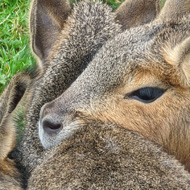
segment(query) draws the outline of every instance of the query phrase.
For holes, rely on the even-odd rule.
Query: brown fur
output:
[[[36,9],[40,9],[36,4],[32,3],[31,14],[31,18],[35,18],[31,24],[31,40],[33,45],[34,51],[39,58],[42,67],[42,71],[39,79],[34,82],[32,86],[33,92],[30,104],[26,113],[26,125],[23,139],[17,148],[15,157],[24,167],[26,170],[25,175],[27,178],[33,168],[43,160],[43,150],[37,132],[37,124],[39,117],[40,108],[47,102],[52,100],[63,93],[79,75],[84,69],[101,46],[110,38],[121,31],[119,24],[115,23],[115,17],[110,8],[100,3],[96,3],[96,6],[92,6],[90,2],[85,3],[81,2],[78,6],[74,6],[72,11],[67,20],[63,19],[64,26],[57,36],[49,30],[46,31],[50,33],[44,33],[37,21],[41,15],[36,14]],[[43,38],[49,38],[50,34],[52,39],[57,39],[55,43],[45,58],[42,58],[40,54],[35,49],[34,45],[37,44],[36,48],[41,52],[47,51],[45,47],[35,43],[38,37],[34,35],[36,30],[43,32]],[[42,24],[46,24],[43,28],[51,28],[51,23],[46,22],[42,22]],[[46,19],[52,20],[52,14],[48,14]],[[41,9],[46,12],[50,12],[50,10]],[[86,12],[82,11],[86,9]]]
[[[0,98],[0,111],[1,109],[0,116],[0,190],[21,190],[21,176],[16,167],[14,161],[8,158],[8,154],[12,151],[16,144],[16,132],[13,120],[14,116],[14,112],[13,112],[17,106],[17,105],[22,98],[24,94],[26,89],[30,82],[30,76],[27,76],[29,75],[22,73],[24,74],[19,74],[15,75],[3,93]]]
[[[136,0],[126,0],[116,11],[117,16],[116,18],[122,26],[123,30],[140,25],[151,22],[154,18],[159,13],[160,9],[160,1],[158,0],[146,0],[142,1]]]
[[[169,17],[169,19],[171,18],[176,19],[174,18],[178,19],[182,15],[188,14],[190,11],[190,2],[187,0],[175,0],[171,1],[166,0],[165,7],[164,5],[165,10],[161,12],[160,16],[159,14],[159,19],[164,20],[162,21],[166,21]]]
[[[30,24],[32,44],[32,48],[35,54],[43,61],[47,58],[48,54],[55,43],[57,39],[64,24],[63,20],[66,20],[70,12],[70,6],[68,2],[63,0],[50,1],[40,0],[34,0],[32,5],[31,8],[31,12],[34,13],[29,15],[31,15],[30,20]],[[36,27],[36,22],[38,25],[38,27]]]
[[[159,146],[147,140],[132,132],[115,125],[102,123],[88,120],[84,118],[86,124],[82,128],[75,132],[66,140],[54,148],[49,150],[42,164],[37,167],[33,172],[29,180],[29,184],[28,189],[32,190],[43,189],[53,190],[54,189],[74,189],[76,190],[81,189],[95,190],[142,189],[190,189],[190,176],[188,172],[184,170],[183,166],[176,160],[164,153]]]
[[[128,188],[143,189],[153,188],[158,189],[169,188],[189,189],[189,175],[184,169],[179,162],[167,154],[163,150],[174,155],[184,164],[188,163],[182,157],[187,156],[188,148],[184,152],[184,145],[188,140],[188,126],[183,124],[187,124],[186,111],[184,115],[182,106],[188,99],[188,90],[184,89],[187,84],[182,74],[185,67],[180,72],[167,61],[174,59],[165,59],[168,49],[172,49],[174,45],[179,44],[187,37],[189,29],[188,19],[184,19],[180,22],[176,17],[172,22],[172,14],[168,14],[168,24],[160,17],[148,24],[142,25],[155,19],[158,10],[156,5],[148,4],[147,14],[144,18],[145,8],[141,13],[138,6],[133,10],[134,15],[124,16],[131,10],[123,11],[126,4],[115,13],[111,13],[109,8],[99,3],[83,2],[77,4],[73,10],[62,7],[51,7],[49,2],[35,0],[31,10],[31,34],[33,51],[38,56],[43,68],[39,80],[34,82],[32,88],[33,93],[27,112],[26,127],[23,139],[18,148],[17,160],[26,168],[27,177],[38,164],[29,180],[29,189],[109,189],[124,189]],[[123,99],[126,94],[148,85],[153,85],[157,87],[168,88],[169,93],[151,104],[144,104],[135,100]],[[54,148],[44,151],[40,145],[37,134],[37,121],[42,126],[45,120],[53,125],[61,124],[64,129],[54,136],[48,135],[44,138],[43,133],[39,135],[43,144],[49,143]],[[54,12],[62,10],[67,12],[63,20]],[[134,17],[136,24],[132,23],[128,27],[123,18],[131,19]],[[68,126],[68,137],[60,136]],[[175,114],[184,116],[176,120]],[[178,39],[172,46],[171,39]],[[176,95],[176,99],[172,100],[170,95]],[[166,6],[163,11],[171,12]],[[64,5],[64,1],[60,1],[59,5]],[[125,27],[129,30],[121,32]],[[168,46],[162,46],[166,41]],[[137,133],[129,132],[134,129]],[[172,142],[170,136],[175,137]],[[184,12],[177,16],[182,17]],[[141,16],[135,17],[138,12]],[[45,104],[48,100],[53,102]],[[40,119],[39,113],[42,106]],[[176,138],[177,134],[183,134]],[[183,84],[180,79],[184,79]],[[171,29],[173,33],[169,34]],[[165,54],[163,49],[167,50]]]
[[[177,188],[182,189],[189,189],[189,175],[180,164],[177,160],[164,153],[162,148],[156,143],[151,142],[147,138],[160,143],[168,140],[169,130],[168,134],[162,132],[168,130],[175,120],[171,120],[169,124],[163,121],[163,116],[173,116],[170,110],[162,107],[159,113],[162,117],[155,117],[159,111],[155,107],[166,104],[159,102],[155,104],[153,108],[149,105],[143,107],[142,103],[133,101],[128,103],[119,100],[127,93],[139,88],[143,85],[153,84],[162,88],[179,85],[175,74],[172,80],[173,69],[167,69],[171,67],[160,64],[159,59],[163,51],[159,49],[163,30],[170,28],[170,24],[161,23],[161,19],[156,24],[144,25],[138,28],[129,30],[115,37],[113,34],[106,36],[108,38],[104,42],[111,38],[97,55],[98,47],[83,45],[79,52],[71,46],[66,46],[70,41],[72,30],[66,36],[52,32],[53,40],[44,45],[39,43],[35,43],[39,36],[35,31],[36,27],[32,31],[32,41],[34,51],[41,60],[42,64],[45,68],[42,73],[41,78],[33,83],[32,91],[35,92],[31,99],[27,114],[27,126],[24,139],[21,144],[23,153],[28,152],[28,154],[23,156],[22,161],[30,173],[35,166],[39,164],[30,177],[29,182],[28,189],[124,189],[128,188],[143,189],[153,188],[162,189],[164,188],[171,189]],[[129,74],[115,83],[107,90],[110,84],[118,73],[110,73],[109,63],[113,60],[107,61],[101,53],[106,56],[107,48],[111,51],[107,56],[114,60],[118,47],[122,46],[123,35],[128,34],[129,39],[136,35],[138,40],[143,40],[137,46],[142,44],[147,37],[146,32],[152,34],[156,33],[154,38],[150,35],[149,40],[156,39],[155,48],[148,46],[152,50],[146,59],[141,59],[135,58],[136,62],[131,66]],[[71,136],[65,139],[53,149],[42,151],[36,139],[36,119],[38,119],[39,109],[45,102],[54,99],[54,101],[44,105],[41,111],[41,120],[46,119],[50,112],[52,118],[48,118],[52,123],[61,121],[65,126],[71,124],[73,128],[78,126],[78,130],[73,131]],[[96,58],[92,57],[92,63],[86,64],[87,68],[69,88],[69,86],[77,77],[81,71],[74,76],[68,74],[69,69],[65,69],[63,75],[68,76],[72,78],[68,84],[60,79],[58,74],[63,63],[67,64],[70,57],[71,63],[77,59],[82,62],[83,55],[78,57],[72,55],[80,55],[84,47],[86,55],[91,55],[91,51],[95,50]],[[105,77],[103,82],[98,78],[98,84],[94,85],[92,81],[96,81],[97,68],[93,68],[93,60],[99,59],[105,61],[103,69],[107,78],[111,77],[110,83],[106,83]],[[39,9],[38,4],[33,4],[32,14],[35,16],[30,18],[35,22],[39,15],[34,13]],[[65,59],[58,56],[63,54],[64,45],[72,50]],[[78,4],[86,11],[96,5],[88,3]],[[172,103],[170,97],[166,98],[168,104],[166,107],[171,108]],[[181,91],[181,87],[175,92],[185,94],[187,91]],[[114,31],[120,32],[118,25],[115,25]],[[44,30],[40,30],[46,39],[50,34],[45,35]],[[54,30],[55,23],[51,26],[52,19],[49,28]],[[73,29],[73,22],[66,27]],[[125,71],[125,67],[121,67],[118,72]],[[134,130],[139,132],[137,134],[129,131],[128,129]],[[65,92],[62,96],[55,99],[61,92]],[[52,13],[50,17],[55,20],[56,16]],[[75,17],[68,17],[71,21],[76,19],[76,14]],[[90,95],[88,87],[91,86],[98,90],[90,89]],[[176,114],[180,115],[182,108],[180,108]],[[67,43],[57,43],[59,39]],[[49,84],[45,81],[50,77]],[[82,38],[81,43],[84,43],[85,38]],[[171,45],[169,36],[168,45]],[[96,45],[102,47],[103,43]],[[29,149],[32,144],[34,149]],[[80,11],[76,7],[75,12]],[[151,18],[155,19],[155,13]],[[181,41],[180,36],[177,45]],[[89,52],[86,53],[86,46]],[[136,50],[132,46],[131,50]],[[102,73],[99,69],[97,73]],[[187,142],[185,137],[183,142]],[[83,24],[83,22],[74,24]],[[94,118],[96,121],[89,119]],[[152,62],[158,64],[153,65]],[[169,78],[167,74],[171,74]],[[58,80],[58,84],[54,81]],[[145,138],[138,136],[145,136]]]
[[[111,122],[130,130],[135,130],[147,138],[162,145],[164,150],[170,154],[172,154],[185,165],[186,169],[189,169],[190,162],[189,119],[190,109],[189,105],[190,101],[189,78],[189,56],[190,42],[189,38],[190,34],[189,9],[185,7],[190,4],[190,0],[182,1],[179,7],[178,5],[179,1],[168,1],[158,17],[149,24],[134,28],[119,34],[105,45],[92,61],[86,69],[67,91],[53,101],[44,105],[41,111],[40,128],[44,127],[43,123],[46,121],[53,125],[61,124],[66,127],[70,125],[75,118],[69,119],[73,113],[81,113],[87,117],[104,122]],[[154,87],[166,89],[166,91],[162,96],[152,103],[144,103],[129,97],[130,93],[145,87]],[[48,142],[48,136],[40,137],[45,147]],[[63,138],[61,132],[57,136],[58,141],[52,140],[56,144]],[[174,6],[176,17],[170,5]],[[125,96],[130,98],[124,98]],[[64,132],[64,126],[62,131]]]

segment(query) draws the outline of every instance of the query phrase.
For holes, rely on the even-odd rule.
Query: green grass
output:
[[[30,0],[0,0],[0,94],[10,79],[14,74],[23,70],[27,67],[33,64],[35,61],[30,51],[29,43],[28,26],[29,6]],[[120,3],[125,0],[101,0],[107,3],[114,9],[116,9]],[[164,4],[165,0],[161,0],[161,7]],[[75,2],[77,0],[71,0],[71,2]]]
[[[27,22],[28,22],[30,0],[0,0],[0,94],[4,88],[14,74],[23,70],[27,67],[31,65],[35,62],[33,57],[30,51],[29,43],[28,26]],[[106,2],[114,9],[121,3],[119,1],[107,0],[103,1]],[[73,2],[76,0],[72,0]]]
[[[160,2],[160,6],[163,7],[165,3],[166,0],[161,0]]]
[[[31,54],[29,44],[28,29],[27,24],[29,9],[29,4],[30,0],[0,0],[0,92],[1,92],[12,76],[16,73],[23,70],[34,62],[34,60]]]

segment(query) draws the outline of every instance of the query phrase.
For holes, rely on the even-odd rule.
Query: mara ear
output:
[[[11,79],[11,80],[9,84],[4,91],[0,97],[0,127],[3,125],[1,124],[5,122],[4,121],[14,110],[22,98],[25,92],[27,87],[29,86],[31,79],[29,75],[27,74],[21,73],[16,75]]]
[[[185,15],[185,14],[190,13],[190,0],[166,0],[166,4],[165,2],[164,6],[161,11],[158,17],[159,20],[165,21],[169,20],[173,19],[172,20],[180,18]]]
[[[160,1],[158,0],[124,0],[126,1],[122,3],[116,11],[116,18],[122,26],[122,28],[123,30],[140,25],[148,23],[155,19],[160,10]]]
[[[13,121],[13,117],[12,113],[22,98],[30,82],[30,78],[31,77],[26,74],[16,74],[11,80],[9,84],[0,97],[0,164],[7,156],[9,152],[11,152],[15,145],[15,141],[16,133],[14,125],[12,122]]]
[[[34,0],[31,7],[30,20],[30,26],[31,40],[33,52],[38,56],[41,61],[42,61],[47,57],[49,52],[57,39],[69,14],[70,14],[71,8],[68,0]]]
[[[164,49],[163,47],[163,52],[164,58],[167,62],[168,63],[176,68],[178,74],[183,85],[188,86],[190,85],[190,37],[188,37],[184,39],[179,43],[172,48],[170,45],[170,47],[166,45]],[[177,37],[176,38],[177,40]]]

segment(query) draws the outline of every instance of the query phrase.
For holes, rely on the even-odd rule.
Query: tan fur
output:
[[[166,44],[166,48],[163,48],[163,53],[165,57],[165,59],[168,63],[172,65],[177,66],[181,69],[181,74],[184,75],[184,83],[188,83],[186,84],[188,85],[190,81],[190,64],[189,59],[190,59],[189,55],[190,49],[190,38],[188,38],[184,40],[179,44],[172,48],[169,46],[168,48]]]
[[[189,114],[190,110],[189,105],[190,100],[189,81],[189,47],[189,38],[185,38],[182,42],[172,49],[166,49],[164,44],[164,50],[161,51],[167,64],[160,67],[161,62],[156,65],[147,62],[145,63],[141,62],[141,66],[131,74],[130,82],[127,82],[127,85],[116,88],[109,96],[105,96],[104,103],[97,99],[94,103],[93,109],[88,109],[92,112],[87,112],[86,109],[77,109],[77,111],[84,113],[86,117],[90,115],[94,118],[98,119],[104,122],[111,122],[116,123],[128,129],[139,132],[144,136],[151,140],[157,142],[163,146],[169,154],[175,155],[177,159],[181,161],[189,171],[190,165],[190,147],[189,134],[190,136],[189,127]],[[167,89],[166,93],[163,96],[153,103],[147,104],[133,100],[127,99],[123,99],[123,96],[128,93],[147,86],[155,86],[161,88]],[[182,33],[181,37],[183,40],[184,36]]]
[[[190,143],[189,136],[190,134],[188,122],[189,114],[189,106],[186,106],[190,100],[189,97],[189,90],[185,88],[180,86],[175,89],[175,92],[169,90],[166,95],[163,95],[163,98],[152,104],[142,105],[144,104],[135,100],[129,100],[123,99],[122,101],[118,101],[123,97],[119,94],[124,94],[127,92],[126,90],[130,89],[129,92],[144,86],[151,86],[157,84],[156,86],[169,88],[163,83],[159,84],[160,80],[155,74],[155,68],[154,70],[154,74],[145,78],[142,74],[142,78],[135,79],[130,84],[129,88],[127,87],[123,92],[119,89],[111,95],[112,100],[106,99],[107,104],[104,103],[101,108],[99,101],[96,106],[95,104],[96,109],[93,109],[91,113],[86,113],[86,111],[79,109],[78,111],[85,113],[86,117],[90,116],[104,122],[111,122],[116,123],[126,128],[131,130],[140,132],[144,136],[160,144],[164,145],[164,147],[169,154],[175,155],[177,159],[181,161],[185,165],[186,169],[189,169],[190,163]],[[176,97],[173,93],[177,93],[177,98],[170,99],[172,96]],[[157,68],[158,73],[163,72]],[[137,85],[139,80],[141,83]],[[97,105],[99,109],[97,111]],[[182,117],[177,119],[176,117]],[[139,69],[139,74],[141,74]]]

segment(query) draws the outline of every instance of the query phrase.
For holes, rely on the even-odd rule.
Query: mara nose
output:
[[[41,108],[40,115],[40,128],[44,130],[43,131],[49,135],[55,135],[59,133],[63,127],[63,126],[58,113],[57,112],[58,110],[54,103],[55,102],[51,102],[44,104],[45,105]]]
[[[44,130],[44,132],[48,133],[50,135],[55,135],[59,133],[63,127],[61,123],[57,122],[52,119],[51,120],[49,119],[44,119],[42,123],[42,126]]]

